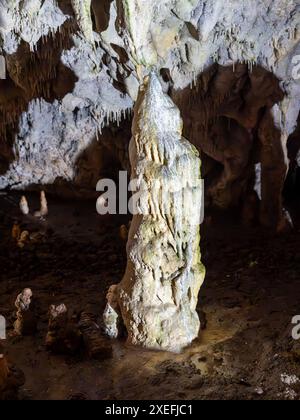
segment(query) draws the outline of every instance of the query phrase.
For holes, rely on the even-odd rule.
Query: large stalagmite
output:
[[[200,323],[196,310],[198,293],[204,278],[204,268],[200,262],[199,227],[201,214],[202,188],[200,169],[200,161],[196,149],[187,141],[181,137],[182,129],[182,122],[179,111],[169,97],[163,93],[160,82],[153,72],[145,81],[141,89],[135,110],[135,116],[133,124],[133,135],[130,147],[130,154],[132,169],[132,178],[136,183],[138,194],[136,213],[132,222],[127,246],[128,260],[125,276],[117,288],[118,300],[124,323],[127,329],[130,343],[142,345],[146,347],[178,351],[193,341],[198,335]]]

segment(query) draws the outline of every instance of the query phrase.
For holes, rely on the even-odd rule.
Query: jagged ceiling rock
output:
[[[56,32],[59,28],[65,22],[67,18],[53,0],[1,0],[0,5],[0,12],[1,18],[0,33],[3,40],[3,48],[6,53],[10,54],[16,51],[20,40],[27,42],[30,46],[32,50],[41,37],[47,36]]]
[[[32,161],[33,138],[52,138],[59,134],[65,142],[78,141],[84,145],[94,137],[101,128],[112,120],[120,120],[132,107],[137,95],[140,82],[149,70],[154,68],[159,72],[167,72],[169,76],[165,88],[171,83],[174,90],[179,91],[193,85],[199,74],[216,63],[224,66],[242,62],[251,66],[257,64],[277,75],[286,98],[272,108],[272,112],[276,125],[281,130],[284,147],[288,137],[295,129],[300,106],[300,85],[293,75],[292,58],[299,54],[300,26],[299,18],[300,6],[297,0],[173,0],[85,0],[26,0],[0,0],[0,31],[2,50],[7,62],[8,78],[5,88],[14,92],[20,87],[28,108],[22,117],[18,116],[19,128],[15,143],[16,160],[7,175],[0,178],[0,187],[18,184],[20,188],[43,180],[35,175],[23,182],[11,175],[22,172],[20,145],[21,133],[26,136],[27,160],[36,166],[36,160]],[[38,124],[27,125],[25,121],[32,121],[38,103],[49,102],[49,95],[36,89],[35,94],[28,94],[31,84],[30,74],[26,75],[28,50],[24,55],[24,43],[34,55],[43,51],[43,40],[48,36],[60,40],[59,57],[61,69],[66,67],[79,80],[70,86],[64,97],[57,95],[57,89],[52,89],[57,100],[49,106],[51,115],[56,116],[43,129],[43,133],[36,131],[40,129]],[[71,155],[63,159],[73,165],[75,148],[68,143],[64,149]],[[63,167],[57,172],[57,168],[52,171],[55,176],[73,176],[72,170],[65,171]],[[0,112],[6,117],[5,105],[0,101]],[[37,155],[45,153],[43,146],[39,151],[35,149]],[[80,136],[75,125],[83,127]],[[42,74],[46,87],[48,75]],[[52,178],[47,177],[42,182],[50,182]],[[26,110],[23,103],[19,111]],[[51,79],[51,88],[56,83]],[[33,59],[30,66],[36,66]],[[32,174],[40,172],[32,170]]]
[[[105,125],[113,121],[119,122],[132,108],[132,100],[127,94],[114,87],[113,82],[117,82],[117,66],[116,61],[112,61],[106,66],[104,56],[108,54],[101,46],[98,33],[93,33],[93,41],[89,36],[88,32],[85,27],[84,19],[79,22],[79,27],[84,33],[84,37],[78,33],[69,33],[70,29],[66,29],[63,25],[69,17],[63,15],[59,8],[58,16],[64,16],[50,27],[49,32],[56,31],[57,25],[67,34],[57,35],[60,48],[58,66],[51,67],[49,62],[45,67],[45,73],[53,71],[51,86],[59,100],[49,103],[50,95],[43,91],[45,85],[41,81],[47,81],[50,75],[45,74],[42,80],[39,77],[46,61],[42,61],[39,66],[35,65],[38,56],[46,52],[45,56],[49,56],[52,63],[56,61],[52,49],[47,50],[42,41],[33,58],[24,43],[23,32],[18,33],[15,50],[9,50],[6,43],[11,33],[6,30],[6,37],[4,41],[9,78],[30,97],[30,92],[36,98],[29,102],[27,112],[23,113],[19,121],[19,128],[14,147],[14,153],[16,158],[5,175],[0,177],[0,188],[11,186],[17,188],[23,188],[33,184],[50,184],[60,178],[70,181],[74,178],[76,171],[75,163],[82,152],[95,138]],[[60,93],[63,89],[63,81],[58,76],[58,70],[65,77],[72,80],[71,74],[66,74],[66,68],[76,77],[77,82],[62,98]],[[21,9],[16,6],[8,10],[19,10],[21,19],[30,27],[30,21],[28,15],[23,15]],[[39,22],[38,26],[42,27],[43,15],[40,8],[34,15],[34,19]],[[47,101],[38,98],[36,86],[38,79],[42,86],[37,86],[41,89],[41,94]],[[57,6],[53,3],[45,1],[42,7],[51,3],[53,8],[52,12],[56,11]],[[81,12],[77,9],[79,3],[72,2],[77,14]],[[48,115],[43,118],[43,112]],[[18,27],[18,20],[14,22]],[[12,53],[7,54],[7,49]],[[39,35],[35,34],[37,40]],[[67,40],[72,38],[72,42]]]

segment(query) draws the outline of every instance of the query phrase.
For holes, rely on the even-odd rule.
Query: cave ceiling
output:
[[[300,83],[295,74],[300,47],[299,3],[295,0],[231,0],[225,2],[221,0],[77,0],[0,0],[0,45],[6,64],[6,80],[0,80],[0,188],[23,188],[34,183],[50,184],[56,179],[72,180],[75,175],[75,162],[96,138],[101,138],[104,128],[114,125],[114,131],[125,120],[130,121],[141,81],[151,68],[159,74],[165,91],[170,93],[184,116],[184,122],[187,127],[197,104],[197,120],[204,126],[209,126],[210,110],[220,117],[228,117],[238,122],[246,131],[254,128],[261,108],[268,106],[284,145],[295,130],[300,106]],[[126,147],[128,140],[119,135],[120,142]],[[198,91],[203,100],[193,98]],[[193,130],[186,130],[188,135],[193,136]],[[191,139],[195,144],[200,139]]]

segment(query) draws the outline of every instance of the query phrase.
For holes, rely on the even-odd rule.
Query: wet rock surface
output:
[[[99,314],[96,322],[100,325],[108,288],[123,278],[126,262],[125,248],[119,237],[119,227],[128,221],[96,216],[94,201],[85,203],[56,201],[49,197],[49,219],[43,222],[29,217],[19,219],[18,203],[21,196],[0,196],[0,313],[7,318],[8,336],[3,343],[3,354],[25,374],[26,382],[19,390],[19,398],[24,399],[181,399],[187,398],[196,399],[300,399],[299,379],[300,377],[299,342],[292,339],[292,318],[299,313],[300,284],[299,221],[292,233],[279,236],[271,236],[260,229],[244,229],[233,216],[206,215],[207,222],[202,228],[202,241],[203,259],[207,269],[207,276],[199,297],[198,311],[208,323],[197,340],[181,354],[175,355],[165,352],[149,351],[126,345],[124,339],[110,341],[113,351],[112,358],[99,360],[89,359],[84,352],[73,355],[55,355],[46,351],[45,340],[48,329],[48,312],[50,305],[64,302],[68,309],[70,317],[77,317],[84,311]],[[17,337],[12,334],[15,319],[14,304],[17,294],[27,286],[33,290],[39,323],[37,334],[32,337]],[[15,220],[35,238],[20,249],[11,238],[12,227]],[[36,194],[29,199],[38,207],[40,195]]]

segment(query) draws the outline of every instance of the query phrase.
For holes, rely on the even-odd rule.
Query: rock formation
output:
[[[19,248],[23,249],[28,241],[29,243],[30,237],[30,235],[28,231],[26,230],[24,231],[22,231],[18,240],[17,244]]]
[[[32,304],[32,300],[33,294],[30,288],[25,288],[23,292],[19,294],[16,300],[15,305],[17,309],[17,313],[16,314],[17,318],[14,324],[14,330],[17,335],[27,336],[34,335],[37,329],[37,321]]]
[[[182,125],[179,111],[168,96],[163,93],[161,85],[154,72],[145,79],[137,101],[133,126],[133,136],[130,147],[130,154],[132,171],[132,180],[136,181],[139,197],[136,204],[135,215],[131,225],[127,247],[128,263],[125,275],[115,292],[118,296],[119,305],[130,343],[143,345],[144,347],[178,351],[193,341],[198,335],[200,324],[196,309],[198,293],[204,278],[204,269],[200,260],[200,243],[199,227],[201,218],[202,190],[200,163],[196,149],[181,137]]]
[[[24,215],[28,215],[29,213],[29,206],[27,200],[25,196],[22,196],[20,202],[20,209],[22,214]]]

